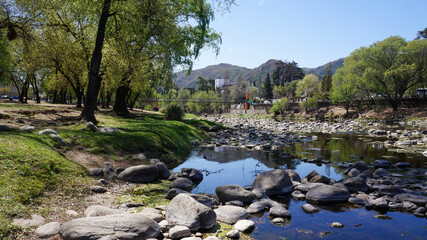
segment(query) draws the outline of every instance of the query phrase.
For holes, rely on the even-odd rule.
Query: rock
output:
[[[132,160],[136,161],[140,161],[147,160],[147,158],[144,153],[139,153],[141,154],[136,154],[132,156]]]
[[[31,132],[35,130],[35,127],[33,126],[22,126],[18,129],[21,131]]]
[[[72,210],[66,210],[65,213],[67,215],[75,217],[79,215],[78,214],[76,211]]]
[[[384,210],[388,208],[388,204],[386,200],[382,197],[379,198],[370,200],[367,201],[373,205],[373,207],[374,207],[378,209],[382,209]]]
[[[116,168],[116,175],[118,175],[126,169],[125,167],[120,167]]]
[[[166,212],[166,219],[169,223],[177,225],[187,226],[192,231],[196,231],[200,229],[209,229],[213,227],[215,223],[217,217],[214,211],[210,208],[198,202],[191,197],[185,194],[180,194],[173,198],[167,207]]]
[[[87,122],[86,127],[90,130],[95,132],[99,129],[98,128],[95,124],[91,122]]]
[[[103,216],[119,214],[124,214],[125,212],[121,210],[116,209],[112,209],[104,206],[98,205],[94,205],[89,207],[84,211],[84,215],[87,217]]]
[[[90,169],[88,175],[94,177],[99,177],[103,176],[103,169],[101,168],[92,168],[94,169]]]
[[[408,201],[413,203],[421,207],[423,207],[427,206],[427,197],[421,195],[417,195],[413,194],[403,193],[404,194],[399,194],[394,197],[401,202],[403,202]]]
[[[37,133],[41,135],[46,134],[50,134],[48,135],[53,134],[58,135],[58,134],[55,130],[51,129],[45,129],[40,131]]]
[[[368,202],[364,200],[356,197],[350,197],[348,200],[349,203],[359,205],[364,205]]]
[[[158,223],[160,227],[162,232],[168,232],[171,227],[173,227],[167,220],[163,220]]]
[[[205,240],[220,240],[216,237],[214,236],[210,236],[204,239]]]
[[[365,179],[370,178],[374,177],[373,176],[373,173],[369,170],[364,170],[366,171],[362,172],[362,174],[358,175],[361,177]]]
[[[329,184],[331,180],[331,179],[323,175],[317,174],[319,175],[317,175],[313,177],[309,180],[309,183],[320,183]]]
[[[244,207],[245,205],[242,201],[234,200],[233,201],[229,201],[224,204],[227,205],[231,205],[235,206]]]
[[[141,214],[153,220],[158,223],[163,220],[163,216],[161,214],[159,210],[152,208],[151,208],[147,207],[149,208],[145,208],[138,214]]]
[[[235,239],[239,239],[240,237],[239,231],[237,230],[232,230],[228,232],[227,231],[226,235],[228,238]]]
[[[302,204],[302,208],[304,212],[310,214],[314,213],[319,212],[319,209],[308,203],[307,203],[303,205]]]
[[[220,206],[220,207],[214,210],[217,216],[217,220],[228,224],[234,224],[238,221],[240,220],[247,219],[248,218],[248,214],[246,210],[244,208],[235,206]]]
[[[170,200],[174,198],[176,196],[181,193],[188,194],[190,193],[186,191],[178,188],[171,188],[168,192],[166,196],[165,197],[165,198]]]
[[[186,237],[184,238],[180,239],[182,240],[204,240],[202,238],[198,237]],[[155,240],[154,238],[153,240]]]
[[[366,170],[368,170],[368,168],[365,162],[364,161],[360,161],[356,163],[355,163],[353,167],[354,168],[360,171],[361,172],[362,172]]]
[[[58,222],[51,222],[41,226],[36,229],[35,233],[38,238],[48,238],[53,236],[59,233],[60,225]]]
[[[169,178],[171,174],[168,168],[165,163],[161,162],[156,163],[155,165],[159,170],[159,178],[162,179],[167,179]]]
[[[381,168],[377,168],[379,169],[376,169],[373,175],[376,176],[380,177],[385,176],[391,174],[389,173],[388,173],[386,169]]]
[[[265,205],[267,209],[268,208],[277,207],[282,207],[282,204],[279,203],[275,201],[268,198],[264,198],[257,201]]]
[[[347,189],[334,186],[326,185],[321,185],[315,187],[311,189],[307,192],[306,197],[307,201],[319,203],[328,203],[347,202],[351,195],[350,194]]]
[[[60,146],[67,147],[68,145],[59,135],[55,134],[50,134],[49,136],[57,142],[58,142]]]
[[[280,224],[285,223],[285,219],[281,218],[275,218],[271,220],[271,223],[274,224]]]
[[[222,202],[222,203],[236,200],[241,201],[245,203],[249,203],[253,202],[256,198],[255,194],[249,191],[248,191],[239,185],[236,185],[233,184],[229,185],[224,185],[216,187],[216,194],[220,202]]]
[[[247,209],[247,212],[250,214],[254,214],[259,213],[265,210],[266,208],[265,204],[264,204],[260,202],[256,202],[252,203]]]
[[[114,215],[80,218],[72,220],[63,224],[60,228],[60,234],[62,238],[66,240],[99,239],[141,239],[154,238],[158,236],[160,232],[160,226],[154,221],[140,214],[116,214]]]
[[[210,208],[211,208],[215,205],[219,205],[219,202],[215,199],[211,197],[205,195],[199,194],[189,194],[190,196],[198,202]]]
[[[391,164],[390,161],[384,160],[378,160],[374,161],[374,167],[377,168],[383,168],[385,169],[390,168]]]
[[[112,179],[117,177],[113,164],[110,162],[105,162],[103,166],[103,174],[104,178],[111,180]]]
[[[108,191],[105,187],[99,186],[98,186],[94,185],[96,186],[91,186],[90,188],[92,192],[97,193],[104,193]]]
[[[402,204],[403,211],[404,210],[410,212],[415,211],[418,207],[417,205],[413,203],[408,201],[404,201]]]
[[[3,131],[9,131],[10,129],[10,127],[6,125],[0,125],[0,132]]]
[[[298,190],[294,190],[296,191],[293,191],[291,195],[292,197],[293,198],[297,200],[305,200],[305,194],[304,194],[300,191]]]
[[[187,191],[191,191],[194,186],[194,184],[190,179],[186,178],[178,178],[172,182],[170,186],[172,188],[178,188]]]
[[[394,196],[401,193],[404,193],[400,186],[394,185],[376,185],[376,187],[378,190],[378,194],[381,196],[387,195],[390,196]]]
[[[354,168],[352,168],[347,174],[347,176],[352,177],[350,178],[355,177],[356,177],[360,175],[361,173],[358,169]]]
[[[202,172],[196,169],[192,168],[182,168],[181,171],[181,177],[187,178],[193,181],[201,181],[203,180],[203,176]]]
[[[153,181],[157,179],[159,174],[159,170],[156,166],[148,165],[137,165],[139,166],[134,166],[127,168],[122,172],[119,174],[117,178],[124,181],[136,183],[148,183]]]
[[[326,184],[320,183],[308,183],[306,184],[301,184],[295,187],[295,190],[301,191],[302,193],[306,193],[311,189],[317,186],[322,186]]]
[[[189,228],[185,226],[176,226],[169,229],[169,238],[174,239],[179,239],[192,236],[191,235],[191,232]]]
[[[353,177],[351,178],[347,178],[342,181],[338,182],[342,184],[348,189],[349,192],[367,192],[368,190],[368,186],[365,181],[366,180],[361,177]]]
[[[398,162],[400,163],[396,163],[395,166],[399,168],[409,168],[410,167],[410,163],[406,162]]]
[[[331,222],[331,227],[338,228],[343,228],[344,226],[344,225],[338,222],[333,222],[332,224]]]
[[[150,159],[150,163],[148,164],[153,165],[155,165],[160,162],[161,162],[160,159]]]
[[[269,212],[269,216],[273,217],[290,218],[291,218],[291,213],[284,207],[272,207]]]
[[[233,226],[234,229],[240,231],[238,232],[248,233],[253,231],[255,227],[255,222],[251,220],[238,220]]]
[[[314,170],[308,174],[305,178],[306,178],[308,182],[309,181],[315,176],[320,174],[318,173],[316,173],[318,172]]]
[[[298,173],[291,169],[288,169],[284,171],[287,172],[292,181],[301,182],[301,179]]]
[[[264,192],[266,195],[271,196],[289,193],[293,187],[292,182],[287,172],[281,169],[275,169],[270,171],[269,171],[258,174],[255,179],[252,186],[253,190],[252,192],[258,196],[262,196]]]
[[[112,127],[100,127],[102,128],[98,128],[97,132],[98,130],[98,132],[107,133],[116,133],[120,132],[120,130],[116,128]]]
[[[31,219],[21,219],[23,218],[18,219],[14,219],[11,224],[15,226],[18,226],[24,228],[37,227],[45,224],[46,222],[45,217],[44,219],[41,215],[33,214],[32,216],[31,214]]]

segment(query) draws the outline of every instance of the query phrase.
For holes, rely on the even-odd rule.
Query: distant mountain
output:
[[[326,75],[326,71],[328,63],[326,64],[325,64],[316,68],[303,68],[303,70],[307,73],[311,73],[319,77],[319,78]],[[346,58],[340,58],[340,59],[333,61],[332,62],[332,74],[334,74],[337,69],[343,66],[344,60]]]
[[[243,67],[227,64],[222,63],[217,65],[213,65],[200,69],[192,71],[190,75],[187,75],[187,71],[182,71],[175,73],[174,82],[178,84],[181,88],[185,88],[192,87],[196,88],[196,82],[198,81],[198,77],[202,77],[206,79],[211,79],[224,78],[224,74],[228,72],[231,82],[235,82],[239,74],[242,73],[244,77],[248,82],[253,83],[255,82],[256,86],[258,86],[260,82],[264,81],[267,71],[271,76],[274,71],[279,60],[272,59],[254,69],[250,69]],[[326,64],[316,68],[301,68],[307,73],[312,73],[320,77],[326,75],[326,70],[327,64]],[[342,58],[332,62],[332,66],[333,74],[340,66],[341,68],[343,64],[344,58]]]

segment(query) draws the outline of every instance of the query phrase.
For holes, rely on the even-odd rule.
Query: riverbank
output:
[[[206,133],[199,129],[199,125],[211,125],[208,121],[186,120],[180,122],[163,120],[162,115],[136,111],[134,119],[125,119],[113,116],[107,111],[101,111],[96,115],[99,120],[98,131],[91,131],[83,122],[74,120],[80,114],[80,110],[70,106],[28,105],[13,103],[0,103],[0,161],[1,165],[0,172],[1,177],[0,182],[0,239],[30,239],[35,236],[33,230],[29,229],[23,230],[10,224],[13,218],[27,218],[34,213],[46,217],[48,221],[71,219],[70,215],[64,214],[65,210],[82,211],[87,207],[86,197],[92,194],[91,186],[96,185],[96,180],[87,176],[86,171],[93,168],[102,168],[105,162],[109,162],[119,167],[127,167],[144,163],[153,158],[160,159],[171,167],[175,166],[185,159],[191,151],[193,141],[199,141],[207,138]]]

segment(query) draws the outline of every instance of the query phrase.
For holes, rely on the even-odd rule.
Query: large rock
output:
[[[31,219],[14,219],[12,223],[11,223],[12,225],[22,227],[22,228],[37,227],[45,224],[46,222],[45,218],[42,217],[42,216],[35,214],[34,213],[31,217]]]
[[[353,167],[354,168],[360,171],[361,172],[365,172],[363,171],[368,170],[368,168],[366,162],[362,161],[360,161],[356,163]]]
[[[214,210],[217,216],[217,219],[221,222],[223,222],[229,224],[234,224],[240,220],[246,219],[248,218],[248,214],[246,210],[242,207],[234,206],[226,205],[228,206],[222,206]]]
[[[203,179],[203,175],[201,171],[193,168],[182,168],[181,171],[181,177],[187,178],[193,181],[202,181]]]
[[[308,179],[306,180],[309,181],[315,176],[320,174],[318,173],[316,173],[318,172],[314,170],[312,171],[304,178]]]
[[[421,207],[423,207],[427,206],[427,197],[420,195],[411,194],[403,193],[404,194],[399,194],[395,196],[395,198],[402,202],[408,201],[413,203]]]
[[[169,230],[169,238],[174,239],[181,239],[186,237],[190,237],[191,236],[191,232],[189,228],[185,226],[175,226]]]
[[[103,166],[103,174],[104,178],[111,180],[112,179],[117,177],[114,166],[113,165],[111,162],[105,162]]]
[[[319,183],[330,184],[331,180],[331,179],[323,175],[317,174],[319,175],[317,175],[313,177],[309,180],[309,183]]]
[[[170,200],[174,198],[176,196],[181,193],[189,194],[190,193],[186,191],[178,188],[171,188],[168,192],[166,196],[165,197],[165,198]]]
[[[352,177],[356,177],[360,175],[362,173],[358,170],[359,169],[353,168],[347,173],[347,176]]]
[[[251,220],[246,220],[240,220],[233,225],[233,229],[235,229],[241,232],[247,233],[253,231],[255,227],[255,222]]]
[[[180,194],[173,198],[166,209],[166,220],[170,223],[175,225],[179,225],[186,226],[192,231],[196,231],[200,229],[208,229],[212,228],[215,224],[217,216],[214,211],[210,208],[198,202],[190,196],[186,194]]]
[[[138,183],[148,183],[153,181],[157,179],[159,175],[159,170],[156,166],[150,165],[137,165],[139,166],[135,166],[127,168],[122,172],[118,175],[118,179],[129,182]]]
[[[256,195],[253,193],[243,188],[242,186],[238,185],[230,184],[232,185],[226,185],[218,186],[216,189],[216,194],[219,200],[220,201],[224,203],[230,201],[232,201],[236,200],[241,201],[245,203],[250,203],[256,199]]]
[[[187,191],[191,191],[194,186],[194,184],[190,179],[186,178],[178,178],[172,182],[170,186],[172,188],[176,188],[181,189]]]
[[[291,218],[291,213],[284,207],[272,207],[269,212],[269,216],[273,217],[290,218]]]
[[[301,184],[295,187],[295,190],[298,190],[302,192],[302,193],[306,193],[311,189],[317,186],[322,186],[326,184],[320,183],[308,183],[306,184]]]
[[[347,178],[340,182],[342,184],[347,188],[349,192],[357,192],[359,191],[364,192],[368,191],[368,187],[364,178],[360,177],[353,177],[351,178]]]
[[[160,227],[156,222],[141,214],[118,214],[113,215],[94,217],[78,218],[65,223],[60,228],[60,235],[65,240],[80,240],[103,239],[116,239],[137,240],[141,239],[154,238],[158,236],[160,232]]]
[[[347,202],[351,195],[350,194],[347,189],[343,188],[341,188],[329,185],[320,185],[311,189],[307,192],[306,197],[307,201],[311,202],[320,203],[330,203],[343,202]]]
[[[59,233],[60,225],[58,222],[51,222],[37,228],[35,232],[37,237],[40,238],[48,238],[53,236]]]
[[[298,173],[291,169],[288,169],[284,171],[287,172],[292,181],[301,182],[301,178]]]
[[[276,169],[274,170],[268,171],[257,175],[252,185],[253,191],[257,196],[262,196],[264,193],[269,196],[284,194],[288,193],[292,191],[293,185],[288,173],[281,169]]]
[[[250,214],[254,214],[259,213],[263,211],[267,208],[264,203],[259,202],[255,202],[251,204],[250,204],[247,209],[247,212]]]
[[[116,209],[112,209],[104,206],[98,205],[94,205],[89,207],[84,211],[84,215],[87,217],[105,216],[110,215],[124,214],[125,212],[121,210]]]
[[[159,170],[159,178],[163,179],[167,179],[169,178],[171,174],[168,168],[165,163],[161,162],[156,163],[155,165]]]

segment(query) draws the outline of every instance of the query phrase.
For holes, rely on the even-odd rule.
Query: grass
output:
[[[11,218],[26,217],[33,211],[28,206],[36,204],[38,198],[43,196],[44,192],[54,190],[58,187],[72,195],[76,182],[79,182],[79,178],[84,178],[85,174],[84,168],[74,163],[67,159],[59,152],[55,150],[55,143],[46,136],[43,136],[15,131],[0,132],[0,220],[0,239],[5,239],[12,238],[18,230],[10,225]]]
[[[134,202],[143,204],[147,207],[154,207],[160,205],[165,205],[169,204],[169,200],[164,198],[169,190],[170,181],[164,180],[160,180],[147,184],[143,184],[129,191],[127,195],[123,195],[116,200],[117,203],[120,204],[128,202]]]

